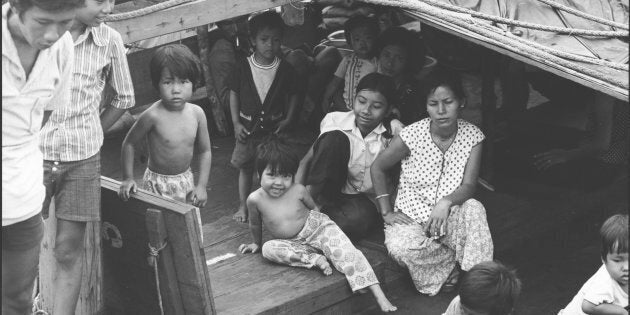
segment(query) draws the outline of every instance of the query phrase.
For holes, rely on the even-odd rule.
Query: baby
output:
[[[385,296],[369,263],[361,251],[357,250],[348,238],[335,223],[317,209],[313,200],[303,185],[295,183],[293,179],[298,167],[298,159],[291,151],[290,147],[275,135],[271,135],[257,148],[256,168],[260,178],[260,188],[250,194],[247,200],[247,207],[249,211],[249,221],[254,243],[240,245],[239,250],[243,253],[255,253],[260,249],[262,242],[262,223],[264,223],[274,239],[267,241],[262,247],[262,256],[276,263],[308,268],[317,267],[326,275],[333,274],[328,258],[339,272],[344,273],[353,292],[368,287],[374,296],[383,313],[397,310]]]

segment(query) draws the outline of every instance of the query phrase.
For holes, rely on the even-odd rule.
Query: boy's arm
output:
[[[262,224],[259,211],[254,196],[255,192],[248,197],[247,202],[246,201],[249,214],[249,224],[253,239],[254,242],[250,244],[241,244],[238,249],[243,253],[252,252],[250,253],[255,253],[261,248],[262,244]]]
[[[150,130],[153,124],[152,110],[150,108],[145,111],[131,128],[127,134],[123,142],[122,147],[121,161],[123,174],[123,181],[120,188],[119,195],[123,200],[127,200],[132,190],[135,192],[135,182],[133,179],[133,167],[135,151],[135,144],[143,138]]]
[[[234,135],[237,140],[241,142],[244,142],[249,133],[243,125],[241,124],[239,115],[240,111],[240,102],[238,94],[234,90],[230,90],[230,109],[231,117],[234,128]]]
[[[207,125],[207,121],[203,110],[199,107],[195,105],[195,112],[198,122],[198,126],[196,138],[196,147],[197,151],[200,156],[199,161],[199,175],[197,184],[193,196],[193,204],[196,206],[201,207],[205,206],[207,199],[207,193],[206,189],[209,177],[211,166],[211,143]]]
[[[118,32],[113,32],[110,43],[111,45],[111,57],[110,70],[107,83],[112,87],[114,95],[110,105],[106,107],[105,111],[101,115],[101,123],[104,133],[124,114],[125,110],[134,106],[135,102],[133,84],[131,77],[126,54],[124,45],[121,37]]]
[[[608,303],[603,303],[596,305],[592,303],[587,300],[583,300],[582,305],[582,311],[587,314],[592,315],[627,315],[628,311],[621,306]]]

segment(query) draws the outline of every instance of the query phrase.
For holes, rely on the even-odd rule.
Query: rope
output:
[[[149,264],[154,267],[154,272],[157,290],[159,304],[161,315],[164,315],[164,312],[162,300],[159,280],[158,265],[158,260],[159,252],[166,247],[168,243],[165,241],[160,248],[155,248],[148,244],[150,257],[149,258]]]
[[[438,0],[417,0],[445,9],[462,13],[468,14],[474,17],[492,21],[498,23],[521,27],[525,28],[557,33],[562,34],[606,37],[626,37],[630,35],[629,31],[603,31],[580,29],[562,27],[550,26],[534,23],[519,21],[479,12],[469,9],[437,1]]]
[[[135,10],[121,13],[114,14],[110,14],[106,19],[107,22],[115,21],[126,20],[145,15],[159,11],[185,3],[194,1],[196,0],[169,0],[164,2],[158,3],[150,6]]]
[[[443,20],[483,36],[487,39],[490,39],[493,44],[502,48],[522,54],[537,57],[542,62],[549,65],[559,65],[580,73],[585,74],[602,81],[621,88],[628,89],[628,83],[620,80],[600,71],[588,68],[583,66],[558,57],[548,52],[533,48],[530,42],[526,44],[511,40],[502,33],[498,33],[496,29],[485,29],[492,27],[486,24],[481,23],[485,28],[478,27],[481,25],[471,18],[465,18],[461,16],[454,16],[451,14],[445,14],[443,9],[438,9],[425,3],[415,1],[412,3],[408,0],[364,0],[364,2],[396,7],[428,14],[438,19]]]
[[[629,30],[629,25],[624,24],[606,19],[586,13],[582,11],[563,5],[552,0],[537,0],[550,6],[567,12],[574,15],[593,21],[610,26],[619,28]]]

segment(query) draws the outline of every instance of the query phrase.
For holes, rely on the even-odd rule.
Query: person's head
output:
[[[628,214],[617,214],[607,219],[601,227],[600,232],[602,242],[601,257],[608,272],[613,279],[623,286],[628,286],[628,280],[628,221],[629,217]]]
[[[424,85],[425,91],[426,108],[433,125],[434,124],[439,128],[449,128],[456,124],[461,110],[465,105],[466,99],[461,79],[459,75],[451,71],[441,70],[434,73],[428,77]]]
[[[508,268],[499,262],[491,261],[486,261],[473,266],[462,278],[459,290],[460,302],[463,310],[466,315],[507,315],[513,310],[515,302],[520,294],[521,288],[521,283],[514,270]]]
[[[55,43],[65,32],[69,30],[76,15],[76,9],[83,5],[84,0],[9,0],[11,11],[17,18],[14,25],[10,23],[9,28],[10,32],[15,36],[22,38],[32,47],[39,50],[47,49]],[[14,31],[13,27],[17,28]]]
[[[265,139],[257,148],[255,164],[260,180],[261,188],[272,197],[281,197],[293,183],[294,176],[297,171],[299,164],[299,160],[291,148],[282,137],[272,134]]]
[[[373,56],[374,52],[374,42],[379,32],[378,24],[374,18],[368,17],[361,15],[357,15],[348,19],[344,24],[344,33],[346,41],[352,48],[356,55],[361,58],[369,58]]]
[[[200,82],[202,73],[199,59],[192,53],[189,48],[181,44],[170,44],[159,48],[158,47],[150,61],[149,67],[153,86],[159,91],[161,98],[165,106],[182,107],[190,98],[194,90]]]
[[[271,63],[280,50],[284,27],[284,23],[280,15],[274,11],[266,11],[251,17],[248,23],[249,34],[251,43],[254,49],[254,53],[257,60],[267,63]]]
[[[355,122],[358,128],[364,133],[369,133],[382,122],[390,113],[392,109],[392,105],[389,101],[393,99],[395,91],[395,86],[392,78],[383,74],[375,73],[370,73],[362,78],[359,82],[356,89],[356,95],[354,99],[353,108],[355,116]]]
[[[424,63],[426,52],[417,34],[402,27],[397,26],[389,28],[379,35],[376,41],[376,50],[378,58],[380,72],[391,76],[395,78],[412,75],[421,69]]]
[[[87,26],[97,26],[105,21],[105,19],[111,12],[114,7],[115,0],[85,0],[84,6],[80,7],[76,12],[75,20]]]
[[[381,33],[390,28],[391,27],[396,26],[400,24],[400,22],[398,18],[392,9],[388,7],[378,7],[377,9],[376,16],[379,28]]]

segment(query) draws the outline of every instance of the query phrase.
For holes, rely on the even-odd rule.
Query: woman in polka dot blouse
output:
[[[442,288],[452,290],[457,280],[458,266],[466,271],[478,263],[493,259],[493,244],[487,223],[485,210],[482,204],[472,198],[478,177],[484,135],[477,127],[459,118],[459,112],[465,104],[465,97],[459,76],[446,72],[439,72],[428,79],[426,105],[428,117],[405,128],[392,141],[389,146],[372,164],[371,173],[380,210],[385,222],[385,244],[392,258],[401,265],[408,268],[417,290],[423,294],[436,295]],[[390,203],[385,173],[401,160],[401,171],[397,195],[393,211]]]

